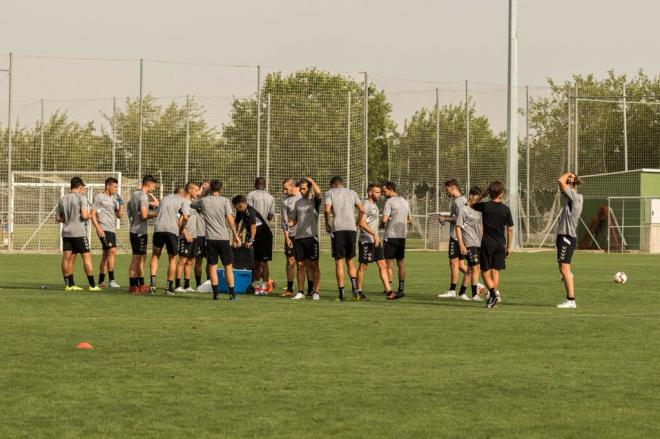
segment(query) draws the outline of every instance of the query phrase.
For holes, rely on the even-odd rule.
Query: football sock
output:
[[[293,286],[294,282],[292,281],[287,281],[287,287],[286,291],[293,291]]]
[[[342,286],[338,288],[339,294],[340,296],[344,296],[345,294],[345,288]]]
[[[399,282],[398,292],[403,292],[404,290],[404,285],[405,281],[401,280]]]
[[[228,286],[228,291],[231,299],[235,298],[235,287],[233,286],[229,287]]]
[[[114,281],[115,277],[114,276],[114,271],[108,271],[109,282],[110,281]]]
[[[72,273],[70,276],[69,274],[69,284],[70,286],[74,286],[75,285],[74,276]]]
[[[464,295],[466,291],[466,289],[467,289],[465,285],[462,285],[460,289],[459,295]]]
[[[478,295],[478,290],[477,285],[472,285],[471,288],[472,292],[472,296],[474,297]]]
[[[449,290],[451,291],[455,291],[456,287],[457,284],[455,283],[450,283],[450,285]]]
[[[218,300],[218,285],[212,285],[213,299],[214,300]]]
[[[155,275],[151,275],[150,278],[150,286],[152,287],[156,286],[156,277]]]
[[[169,291],[173,291],[174,288],[173,287],[174,281],[168,279],[167,282],[167,290]]]
[[[89,275],[88,277],[87,275],[88,282],[91,288],[96,286],[95,282],[94,277],[93,275]]]
[[[137,278],[138,280],[138,286],[146,285],[145,284],[145,282],[144,277],[139,277]]]
[[[105,278],[105,273],[101,273],[99,274],[98,283],[101,284],[104,282]]]
[[[67,287],[71,286],[70,281],[70,279],[68,275],[67,276],[63,276],[64,282],[65,287]]]
[[[195,275],[196,286],[198,287],[200,286],[202,282],[201,283],[202,276],[200,275]]]
[[[489,288],[489,291],[491,295],[497,295],[496,289],[494,288]]]
[[[568,297],[567,295],[567,300],[569,301],[573,301],[576,299],[573,297]]]
[[[175,283],[175,287],[178,288],[179,288],[181,283],[181,279],[180,278],[176,278]]]
[[[130,277],[129,279],[129,283],[131,287],[137,287],[138,285],[138,278],[136,277]]]
[[[351,277],[350,279],[351,281],[352,291],[355,292],[357,291],[357,281],[356,277]]]
[[[184,281],[184,289],[186,289],[190,288],[190,280],[189,278],[185,278]]]
[[[312,293],[313,289],[313,281],[309,281],[308,279],[307,285],[308,283],[307,287],[307,291],[308,293]]]

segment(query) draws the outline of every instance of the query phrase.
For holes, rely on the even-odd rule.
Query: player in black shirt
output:
[[[487,189],[490,201],[473,204],[473,209],[482,213],[483,235],[480,253],[480,266],[483,278],[489,290],[489,297],[485,307],[492,308],[498,304],[500,300],[498,288],[500,281],[500,271],[506,268],[505,259],[509,256],[514,225],[510,209],[502,203],[502,199],[504,191],[504,185],[499,181],[493,181]]]

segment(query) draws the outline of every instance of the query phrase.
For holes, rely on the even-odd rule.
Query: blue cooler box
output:
[[[244,269],[238,269],[234,268],[233,271],[234,276],[235,292],[237,294],[246,294],[246,293],[252,282],[252,270]],[[218,269],[218,290],[223,293],[228,293],[228,287],[225,276],[225,272],[224,268],[222,269]]]

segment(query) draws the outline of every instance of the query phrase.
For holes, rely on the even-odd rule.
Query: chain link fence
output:
[[[128,197],[143,174],[155,174],[163,195],[190,180],[221,178],[226,196],[249,191],[256,176],[264,176],[279,203],[282,178],[312,176],[326,189],[331,176],[340,175],[362,196],[369,182],[395,181],[413,209],[413,222],[409,235],[410,248],[422,250],[445,249],[449,228],[438,223],[436,214],[450,208],[442,183],[456,177],[466,192],[472,185],[485,188],[491,180],[506,181],[506,86],[475,82],[422,82],[358,72],[329,72],[316,69],[291,70],[262,66],[196,64],[153,60],[114,60],[11,56],[0,56],[0,212],[2,248],[12,250],[55,251],[57,240],[34,232],[58,200],[57,189],[34,190],[21,199],[21,210],[35,215],[15,215],[17,205],[11,207],[12,173],[20,172],[65,180],[72,174],[88,172],[96,176],[122,174],[122,192]],[[580,94],[575,86],[522,86],[518,93],[520,217],[516,221],[524,247],[545,246],[561,207],[555,179],[567,169],[589,175],[660,166],[660,106],[657,101],[622,93],[599,96]],[[40,228],[56,234],[52,224]],[[324,235],[321,248],[329,247]]]

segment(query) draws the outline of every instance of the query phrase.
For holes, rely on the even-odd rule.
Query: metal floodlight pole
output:
[[[189,95],[186,95],[186,115],[185,138],[185,155],[184,159],[185,163],[185,169],[184,174],[185,176],[184,181],[187,182],[189,181],[189,164],[190,142],[190,100]]]
[[[257,177],[260,176],[260,150],[261,118],[261,67],[259,64],[257,67],[257,80],[256,109],[256,138],[256,171]]]
[[[624,81],[622,90],[623,94],[623,132],[624,154],[624,170],[628,171],[629,167],[628,166],[628,145],[627,122],[627,106],[626,85]]]
[[[267,107],[266,130],[266,164],[265,166],[266,190],[268,190],[268,186],[270,179],[270,151],[271,129],[271,95],[270,92],[267,96]]]
[[[138,178],[141,179],[142,177],[142,154],[143,132],[143,60],[144,59],[140,58],[139,63],[139,116],[138,139]]]
[[[466,131],[466,177],[467,183],[466,192],[469,191],[471,184],[471,168],[470,161],[471,163],[470,146],[470,124],[469,101],[469,94],[468,81],[466,78],[465,83],[465,109]]]
[[[526,207],[527,225],[526,229],[527,233],[527,241],[529,244],[530,236],[530,198],[531,194],[530,187],[530,148],[529,125],[529,86],[525,86],[526,96],[525,123],[526,165]]]
[[[440,169],[439,171],[440,163],[440,128],[439,95],[439,91],[436,87],[435,92],[436,131],[435,160],[435,211],[438,212],[439,210],[440,186]]]
[[[113,110],[111,130],[112,152],[112,173],[114,174],[116,171],[116,99],[117,98],[113,97]]]
[[[574,142],[574,164],[573,168],[575,174],[578,174],[579,152],[579,90],[577,82],[575,84],[575,113],[574,124],[575,128],[574,133],[575,137]]]
[[[517,39],[516,6],[517,0],[509,0],[509,27],[508,50],[508,94],[507,98],[508,102],[507,115],[507,182],[508,188],[509,206],[513,218],[517,220],[519,216],[518,170],[518,145],[517,114],[517,102],[518,94],[517,86]],[[518,233],[514,233],[511,245],[513,249],[519,248],[519,244]]]
[[[365,131],[364,135],[365,147],[365,167],[364,188],[364,192],[366,195],[369,178],[369,174],[368,170],[369,166],[369,131],[368,116],[369,112],[368,103],[368,76],[367,72],[364,72],[364,121]]]
[[[347,93],[347,146],[346,169],[346,184],[350,189],[350,170],[351,148],[351,93],[349,90]]]

